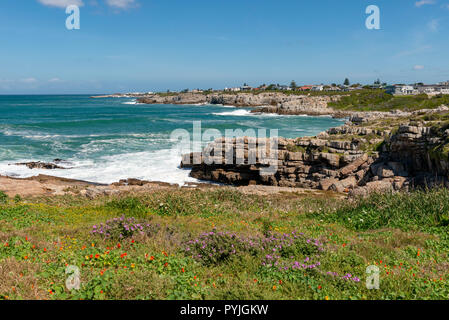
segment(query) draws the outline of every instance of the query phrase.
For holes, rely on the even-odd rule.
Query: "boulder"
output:
[[[331,186],[338,182],[339,180],[335,178],[331,178],[327,179],[321,180],[319,184],[320,188],[320,189],[325,191],[329,190]]]
[[[43,162],[37,161],[39,162],[35,162],[17,163],[13,164],[16,165],[26,166],[30,169],[46,169],[50,170],[57,169],[68,169],[68,168],[57,165],[53,163],[49,163]]]
[[[340,170],[340,175],[342,176],[346,176],[354,172],[360,167],[368,160],[368,156],[367,154],[363,154],[362,156],[353,162],[346,166],[341,169]]]

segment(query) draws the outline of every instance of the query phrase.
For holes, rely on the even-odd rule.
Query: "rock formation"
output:
[[[364,195],[374,191],[398,190],[420,185],[449,184],[449,110],[446,106],[435,110],[423,110],[412,113],[396,113],[355,115],[343,126],[329,129],[315,137],[288,139],[279,138],[276,159],[277,170],[271,174],[263,174],[268,165],[261,157],[251,158],[254,154],[259,154],[257,147],[269,144],[265,139],[240,138],[236,139],[218,139],[209,145],[203,153],[185,155],[180,166],[192,169],[191,176],[199,179],[237,185],[251,185],[256,184],[289,187],[311,188],[347,192],[356,195]],[[244,159],[236,162],[239,152]],[[201,161],[194,162],[195,158]]]
[[[155,104],[216,104],[229,105],[239,107],[259,107],[252,111],[254,112],[289,114],[326,115],[330,115],[335,113],[334,109],[328,108],[328,103],[336,100],[340,98],[339,96],[328,96],[324,95],[320,96],[298,95],[293,94],[289,95],[282,93],[271,93],[267,92],[258,94],[248,93],[224,94],[207,94],[183,93],[172,95],[162,95],[158,94],[148,95],[138,99],[138,103]]]
[[[60,166],[54,163],[50,163],[37,161],[37,162],[16,163],[13,165],[21,165],[26,166],[30,169],[46,169],[50,170],[57,169],[68,169],[68,168]],[[54,161],[57,162],[62,162],[60,161]],[[54,159],[57,160],[59,159]]]

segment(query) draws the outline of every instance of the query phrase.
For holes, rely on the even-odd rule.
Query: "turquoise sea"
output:
[[[341,125],[343,121],[326,117],[282,116],[267,114],[250,114],[249,109],[239,109],[228,106],[212,105],[151,105],[137,104],[133,98],[115,98],[93,99],[86,95],[40,96],[22,96],[0,96],[0,175],[23,177],[45,174],[102,183],[111,183],[126,178],[134,178],[182,184],[193,179],[188,177],[189,172],[179,168],[181,157],[181,149],[175,147],[179,142],[169,138],[175,129],[184,129],[192,132],[193,121],[201,121],[202,131],[211,128],[217,129],[224,134],[225,129],[278,129],[280,136],[291,138],[301,136],[312,136],[331,127]],[[56,158],[66,160],[62,165],[71,169],[63,170],[32,170],[13,163],[31,161],[51,161]]]

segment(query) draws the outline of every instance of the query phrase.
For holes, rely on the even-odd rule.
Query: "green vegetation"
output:
[[[0,210],[0,299],[449,299],[448,249],[449,245],[449,191],[445,189],[398,194],[374,195],[369,198],[350,202],[330,193],[286,193],[278,195],[247,195],[229,188],[213,188],[201,190],[177,189],[173,188],[145,194],[127,194],[90,200],[74,196],[26,199],[3,197]],[[369,290],[365,288],[366,268],[371,265],[380,267],[380,290]],[[77,266],[80,272],[80,290],[67,291],[66,281],[73,271],[67,270],[67,266]]]
[[[291,152],[297,152],[306,153],[307,151],[308,150],[304,147],[293,144],[288,144],[286,147],[287,150]]]
[[[352,111],[389,111],[394,110],[413,111],[423,109],[432,109],[441,106],[442,104],[449,105],[449,95],[439,95],[430,97],[425,94],[410,96],[395,96],[385,93],[384,90],[377,89],[375,90],[371,90],[355,91],[350,94],[343,97],[338,101],[329,103],[329,106],[339,110]]]

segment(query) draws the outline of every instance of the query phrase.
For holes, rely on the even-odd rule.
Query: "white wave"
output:
[[[206,103],[198,103],[194,104],[184,104],[184,106],[205,106],[209,104]]]
[[[252,113],[248,110],[244,109],[240,109],[233,111],[229,112],[213,113],[213,115],[224,116],[250,116],[251,114]]]
[[[123,102],[122,104],[130,105],[134,105],[138,104],[136,99],[135,99],[131,101]]]
[[[85,134],[45,134],[30,130],[24,130],[16,129],[4,128],[0,130],[0,134],[7,136],[15,136],[27,139],[34,140],[44,140],[65,139],[88,138],[94,138],[109,137],[115,135],[114,133]],[[120,136],[126,137],[147,138],[160,138],[167,137],[167,134],[151,133],[120,133]]]
[[[49,170],[41,169],[29,169],[25,166],[9,165],[12,162],[4,162],[0,163],[0,174],[10,176],[25,178],[43,174],[72,179],[108,184],[119,181],[121,179],[133,178],[143,180],[165,182],[173,184],[183,185],[189,182],[197,182],[199,180],[189,177],[190,171],[179,168],[181,160],[180,150],[174,148],[156,151],[131,153],[110,156],[104,156],[94,161],[90,160],[86,160],[82,161],[74,159],[67,159],[73,164],[73,168]],[[33,160],[22,159],[24,160],[13,162],[25,162]]]

